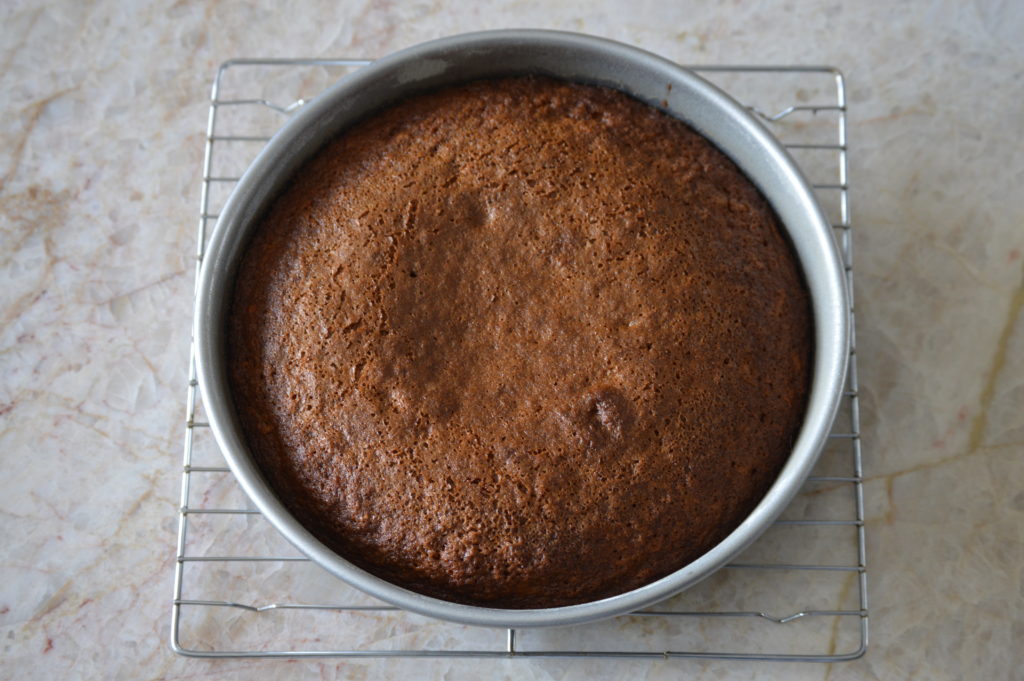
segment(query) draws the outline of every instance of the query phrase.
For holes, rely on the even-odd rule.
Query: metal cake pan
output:
[[[195,315],[195,342],[199,380],[209,420],[218,443],[237,479],[259,510],[298,549],[345,582],[388,603],[425,615],[472,625],[515,627],[567,625],[623,614],[661,601],[711,575],[764,532],[792,499],[811,470],[827,438],[842,395],[849,347],[848,295],[843,268],[829,224],[799,168],[772,135],[738,103],[698,76],[674,63],[634,47],[581,34],[534,30],[503,30],[459,35],[429,42],[387,56],[347,76],[306,105],[273,137],[243,176],[221,212],[202,263]],[[406,590],[362,570],[326,547],[298,522],[275,495],[252,458],[237,419],[226,378],[225,320],[238,261],[260,216],[299,167],[328,140],[368,114],[408,96],[442,86],[478,79],[520,74],[542,74],[566,80],[612,87],[657,107],[688,123],[730,157],[763,192],[788,232],[810,290],[814,320],[814,364],[808,408],[792,453],[766,496],[732,533],[701,557],[660,580],[617,596],[576,605],[543,609],[497,609],[453,603]]]

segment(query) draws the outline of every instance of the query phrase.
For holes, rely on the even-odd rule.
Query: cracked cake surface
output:
[[[533,77],[480,81],[416,96],[370,116],[328,144],[300,169],[264,216],[240,263],[229,318],[229,379],[236,409],[254,458],[283,502],[317,537],[350,561],[401,586],[449,600],[494,607],[524,608],[569,605],[622,593],[667,575],[703,554],[733,530],[761,499],[785,462],[803,418],[810,377],[813,323],[808,295],[794,254],[766,200],[725,155],[683,123],[617,91]]]

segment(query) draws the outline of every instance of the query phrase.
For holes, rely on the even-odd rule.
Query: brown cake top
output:
[[[343,556],[396,584],[450,600],[501,607],[545,607],[582,602],[627,591],[677,570],[722,540],[761,499],[787,456],[804,412],[810,367],[811,323],[809,300],[793,254],[764,198],[723,154],[679,121],[616,91],[537,78],[474,82],[410,99],[367,119],[324,148],[302,169],[270,209],[240,265],[230,322],[230,377],[236,405],[251,448],[271,484],[301,521]]]

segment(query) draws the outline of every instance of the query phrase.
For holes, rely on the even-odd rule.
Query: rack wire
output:
[[[171,647],[178,654],[197,657],[637,658],[641,659],[696,658],[828,662],[859,658],[869,645],[862,460],[855,333],[843,401],[824,453],[801,492],[765,535],[733,562],[702,583],[661,604],[604,622],[551,629],[485,629],[442,622],[397,609],[349,588],[288,545],[245,497],[221,456],[202,412],[193,344],[189,355],[182,478],[172,606]],[[830,220],[843,257],[853,313],[853,248],[848,195],[845,81],[840,71],[828,66],[692,66],[694,70],[726,90],[760,116],[795,157],[811,181]],[[238,59],[221,64],[213,81],[207,126],[196,249],[196,284],[210,226],[246,166],[287,117],[336,79],[371,62],[363,59]]]

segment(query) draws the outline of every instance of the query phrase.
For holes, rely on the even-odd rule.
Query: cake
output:
[[[255,460],[284,505],[319,539],[352,563],[405,588],[450,601],[490,607],[541,608],[580,603],[623,593],[668,575],[703,554],[730,533],[763,497],[786,460],[801,424],[809,388],[813,330],[809,298],[796,257],[767,201],[730,160],[683,122],[617,91],[536,76],[473,82],[416,96],[371,115],[326,145],[296,173],[262,218],[239,265],[228,323],[229,382],[238,416]]]

